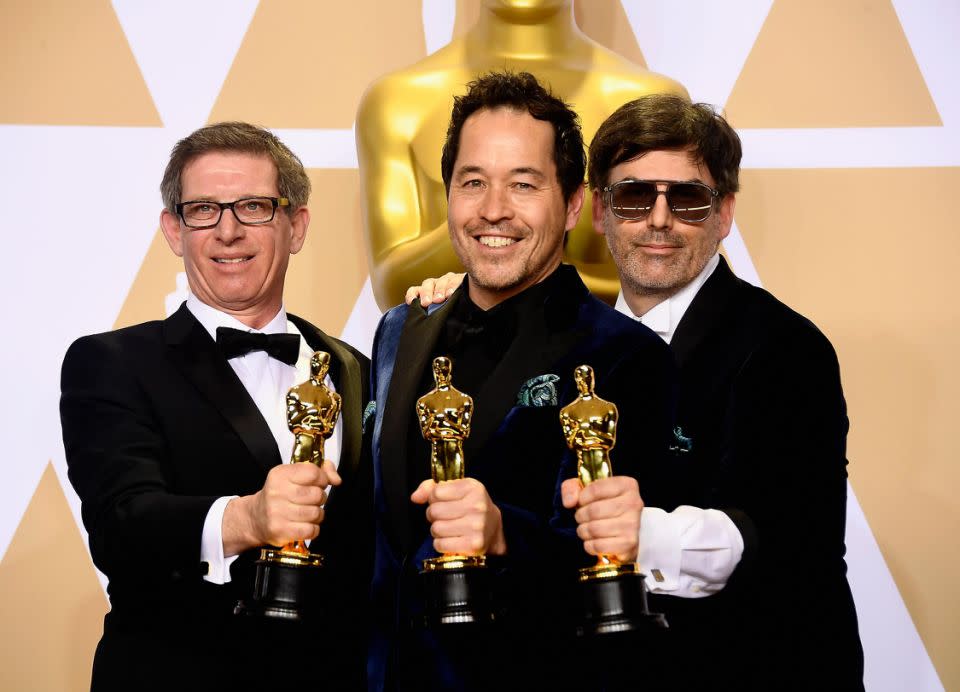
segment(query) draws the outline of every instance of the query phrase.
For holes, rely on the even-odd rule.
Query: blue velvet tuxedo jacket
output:
[[[571,677],[568,663],[577,604],[570,599],[577,567],[593,563],[576,537],[572,512],[562,509],[558,484],[576,473],[576,462],[562,435],[558,409],[577,398],[573,369],[584,363],[594,368],[597,395],[619,406],[618,439],[611,455],[614,473],[637,476],[645,500],[671,505],[668,454],[676,370],[668,347],[653,332],[591,296],[573,267],[562,265],[557,290],[550,290],[536,318],[518,323],[517,335],[479,392],[466,392],[475,398],[471,440],[478,453],[466,458],[467,475],[480,480],[502,513],[509,555],[489,561],[497,573],[501,621],[488,638],[456,639],[450,647],[421,626],[417,573],[422,560],[436,555],[424,526],[410,520],[407,437],[421,379],[459,292],[443,305],[427,311],[417,304],[393,308],[382,317],[375,336],[371,387],[377,407],[365,424],[373,435],[376,550],[372,596],[374,632],[368,667],[371,689],[481,689],[495,684],[500,689],[519,689],[529,684],[557,689],[590,689],[589,684]],[[520,677],[507,677],[505,671],[516,663]],[[429,445],[423,441],[424,459],[429,457]],[[458,386],[454,362],[453,385]]]

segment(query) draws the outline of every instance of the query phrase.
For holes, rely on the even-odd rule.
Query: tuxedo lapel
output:
[[[517,403],[518,394],[523,384],[533,377],[546,374],[587,335],[587,331],[576,326],[576,315],[552,315],[548,307],[532,319],[521,320],[516,339],[488,379],[488,383],[475,395],[474,418],[470,435],[465,446],[477,456]],[[553,372],[562,379],[567,373]],[[466,467],[470,468],[469,456]]]
[[[459,298],[459,292],[444,305],[428,314],[416,300],[408,309],[406,320],[400,336],[384,411],[379,458],[387,511],[392,520],[386,525],[392,541],[404,554],[409,548],[411,539],[409,521],[409,499],[407,489],[407,452],[410,417],[415,415],[415,402],[424,393],[418,391],[420,381],[441,331],[453,306]],[[390,441],[386,447],[381,444],[384,440]]]
[[[269,428],[252,399],[209,334],[184,305],[164,322],[163,330],[171,361],[220,412],[247,447],[256,461],[263,469],[268,470],[281,462],[276,442]]]
[[[698,292],[678,325],[670,344],[675,354],[678,365],[682,368],[698,345],[702,342],[708,333],[721,325],[739,281],[729,268],[722,255],[717,267]]]
[[[342,425],[338,471],[345,482],[356,473],[360,461],[362,412],[365,402],[362,401],[362,376],[359,365],[351,353],[339,343],[302,319],[288,313],[288,319],[295,324],[311,348],[328,352],[331,357],[330,374],[337,392],[341,397],[341,409],[340,418]],[[336,505],[336,499],[343,494],[333,493],[329,504],[331,508]]]

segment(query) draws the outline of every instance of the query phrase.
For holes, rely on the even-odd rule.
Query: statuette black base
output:
[[[438,558],[424,560],[421,576],[425,603],[425,624],[429,627],[436,626],[491,623],[494,619],[491,573],[486,567],[484,556],[445,556]]]
[[[261,550],[261,558],[257,560],[253,595],[251,599],[239,601],[234,609],[234,615],[271,618],[290,621],[312,620],[318,616],[317,606],[322,590],[322,557],[314,554],[303,556],[271,548]]]
[[[663,614],[650,612],[643,577],[636,564],[597,566],[581,570],[579,586],[582,606],[582,618],[577,628],[577,635],[589,637],[649,629],[664,629],[669,626]]]

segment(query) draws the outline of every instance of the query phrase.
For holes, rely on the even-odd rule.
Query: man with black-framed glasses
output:
[[[600,126],[590,146],[588,177],[593,193],[593,227],[605,235],[622,283],[617,309],[645,323],[671,345],[680,369],[681,383],[673,462],[687,480],[682,507],[645,508],[641,517],[639,562],[648,570],[652,603],[666,614],[672,629],[679,689],[789,690],[863,690],[863,657],[854,605],[846,578],[844,539],[847,479],[845,445],[848,422],[835,351],[824,335],[810,322],[765,291],[736,278],[717,251],[733,223],[741,150],[738,134],[711,107],[670,96],[648,96],[623,105]]]
[[[362,463],[361,416],[368,389],[368,361],[361,353],[284,310],[283,289],[289,258],[303,247],[308,227],[310,182],[300,160],[270,131],[240,121],[204,126],[175,144],[161,184],[161,229],[174,254],[182,258],[190,289],[186,302],[168,319],[77,339],[63,360],[61,414],[69,477],[82,502],[81,510],[94,562],[107,577],[111,605],[94,659],[92,689],[267,689],[287,672],[302,676],[309,657],[324,656],[323,683],[331,689],[362,689],[368,576],[372,558],[372,490],[368,465]],[[305,541],[325,559],[319,620],[294,621],[275,608],[272,618],[248,614],[254,587],[254,562],[261,546],[278,546],[294,540]],[[288,389],[311,378],[311,358],[316,350],[330,354],[324,384],[342,399],[341,414],[325,444],[324,464],[287,464],[295,441],[284,411]]]

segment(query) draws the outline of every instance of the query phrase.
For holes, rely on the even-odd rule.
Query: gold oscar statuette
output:
[[[416,401],[416,412],[423,437],[430,443],[430,458],[431,478],[438,483],[465,478],[464,441],[469,435],[473,414],[473,399],[452,386],[452,361],[442,356],[434,359],[432,366],[436,387]],[[488,622],[493,616],[490,604],[489,578],[485,555],[445,554],[423,560],[421,573],[424,577],[428,624]]]
[[[635,562],[622,562],[613,555],[600,554],[595,565],[578,570],[584,606],[582,622],[578,629],[579,634],[602,634],[636,629],[645,623],[653,621],[657,626],[666,627],[666,622],[662,615],[649,613],[647,606],[646,593],[639,564]],[[597,396],[594,390],[595,381],[593,368],[588,365],[579,365],[573,372],[579,396],[560,410],[560,422],[568,447],[576,452],[577,460],[577,473],[582,487],[613,475],[610,453],[616,442],[618,411],[616,405]]]
[[[318,581],[323,562],[322,555],[310,552],[304,541],[293,540],[281,547],[263,547],[257,564],[253,597],[249,604],[241,601],[234,610],[239,614],[252,614],[291,620],[302,620],[311,610],[319,588]],[[290,463],[310,463],[320,466],[324,459],[324,443],[333,433],[341,408],[341,396],[324,385],[330,362],[330,354],[317,350],[310,359],[310,379],[289,389],[286,399],[286,410],[289,429],[295,435]]]

